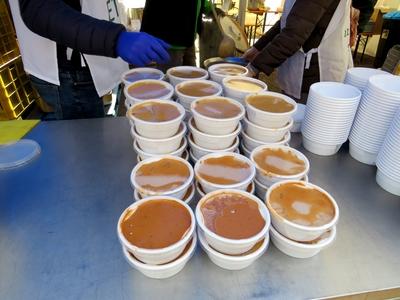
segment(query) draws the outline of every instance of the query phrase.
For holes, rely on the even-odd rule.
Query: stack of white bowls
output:
[[[198,237],[201,246],[212,262],[223,269],[232,270],[240,270],[249,266],[253,263],[265,253],[269,245],[270,238],[268,233],[271,222],[270,215],[264,203],[255,196],[243,191],[228,189],[216,191],[208,194],[200,200],[196,207],[196,218],[198,226]],[[205,225],[204,218],[201,211],[201,206],[210,198],[222,193],[234,193],[245,197],[253,201],[258,205],[260,213],[265,221],[264,227],[255,235],[248,238],[238,239],[234,239],[223,237],[212,231]]]
[[[312,85],[309,94],[307,104],[305,117],[302,125],[303,145],[309,151],[318,155],[326,156],[335,154],[339,150],[343,143],[347,141],[359,103],[361,96],[361,91],[357,88],[346,84],[334,82],[320,82]]]
[[[358,88],[359,89],[363,92],[367,86],[369,78],[372,76],[380,74],[388,74],[388,73],[382,70],[372,68],[358,67],[353,67],[355,68],[351,68],[347,71],[344,83],[351,85]]]
[[[250,157],[252,151],[256,148],[263,145],[288,145],[291,137],[290,130],[294,123],[293,116],[297,109],[297,105],[295,101],[289,97],[280,93],[270,92],[263,92],[256,94],[247,96],[245,100],[247,116],[243,121],[244,126],[244,130],[242,133],[241,151],[245,156]],[[249,104],[249,100],[252,96],[265,95],[280,98],[293,105],[293,109],[291,111],[283,113],[275,113],[261,110]]]
[[[121,244],[124,257],[131,266],[149,278],[162,279],[172,277],[182,270],[195,252],[197,244],[196,221],[193,213],[190,207],[176,198],[163,196],[164,197],[149,197],[139,202],[136,202],[129,206],[121,215],[118,222],[117,231],[119,240]],[[187,233],[178,241],[168,246],[161,248],[149,249],[140,247],[129,242],[122,231],[121,226],[124,220],[130,212],[136,209],[142,204],[146,204],[152,201],[161,200],[166,201],[172,201],[177,202],[184,207],[190,215],[191,223]],[[153,216],[149,216],[150,220]]]
[[[191,112],[193,116],[188,123],[190,134],[188,137],[188,141],[190,146],[190,156],[194,164],[202,157],[208,154],[218,152],[234,152],[238,150],[239,144],[239,135],[242,129],[240,121],[243,118],[245,111],[242,105],[233,99],[222,97],[210,97],[209,99],[220,99],[223,101],[227,101],[239,107],[242,112],[233,118],[214,118],[203,115],[195,110],[195,106],[200,101],[208,99],[208,97],[198,99],[191,104]]]
[[[379,152],[376,163],[377,167],[377,172],[376,179],[379,185],[387,191],[393,194],[400,196],[400,110],[399,110],[392,122],[391,126],[387,132],[386,137],[382,146]]]
[[[339,209],[337,203],[330,194],[321,188],[310,183],[290,180],[279,182],[271,186],[266,195],[265,201],[270,213],[272,225],[270,231],[271,240],[276,247],[282,252],[289,256],[297,258],[308,258],[316,255],[322,250],[326,248],[333,243],[336,237],[336,224],[339,218]],[[275,189],[288,184],[302,184],[307,188],[314,189],[326,195],[333,205],[335,214],[332,220],[320,226],[315,226],[301,225],[282,216],[280,212],[274,209],[270,202],[271,194]],[[303,211],[302,203],[300,202],[298,208]]]
[[[131,134],[134,140],[133,145],[134,149],[138,156],[138,161],[161,155],[185,156],[187,159],[188,153],[186,153],[187,143],[185,136],[187,129],[186,124],[182,121],[185,115],[185,110],[181,105],[175,102],[167,100],[147,100],[133,105],[127,112],[127,118],[135,125],[131,127]],[[169,121],[161,122],[156,122],[146,121],[136,117],[131,113],[137,106],[145,104],[143,103],[165,103],[173,105],[178,109],[180,113],[179,117]]]
[[[370,78],[367,87],[364,92],[349,138],[350,142],[350,153],[353,158],[363,163],[373,165],[375,164],[377,155],[384,141],[386,134],[397,111],[400,106],[400,77],[393,75],[375,75]]]

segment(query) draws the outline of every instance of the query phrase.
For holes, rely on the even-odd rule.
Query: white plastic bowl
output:
[[[375,165],[378,153],[371,153],[367,151],[364,150],[350,140],[349,147],[349,154],[356,160],[362,163],[370,165]]]
[[[244,129],[247,135],[252,138],[256,140],[268,143],[273,143],[281,141],[284,137],[286,133],[290,130],[293,124],[293,118],[284,127],[278,128],[268,128],[259,126],[251,122],[246,118],[244,118]]]
[[[229,189],[224,189],[212,192],[204,196],[197,204],[195,213],[197,222],[198,225],[204,234],[205,239],[208,244],[217,251],[229,255],[235,255],[242,254],[250,250],[259,241],[267,237],[271,222],[269,213],[263,202],[255,196],[244,191]],[[261,214],[265,221],[265,225],[261,231],[252,237],[244,239],[229,239],[218,235],[207,228],[204,223],[203,216],[201,212],[201,205],[210,198],[221,193],[236,193],[246,197],[257,203]]]
[[[318,238],[325,232],[335,226],[338,221],[339,217],[339,209],[336,202],[330,194],[318,186],[307,182],[295,180],[287,180],[289,181],[280,182],[273,185],[269,188],[267,192],[265,201],[271,216],[272,223],[274,227],[279,233],[292,240],[296,241],[305,242],[312,241]],[[333,206],[335,211],[335,215],[333,219],[328,223],[321,226],[310,226],[300,225],[296,223],[290,221],[284,218],[277,213],[272,207],[269,202],[270,196],[274,189],[280,186],[289,183],[301,183],[307,186],[318,190],[323,193],[327,195],[331,202]]]
[[[125,86],[124,90],[124,94],[126,98],[126,101],[129,107],[135,104],[149,99],[142,99],[131,96],[128,92],[129,87],[133,85],[139,84],[145,82],[155,82],[163,85],[168,89],[168,93],[167,93],[163,96],[157,97],[157,99],[162,100],[168,100],[172,98],[174,94],[174,88],[168,83],[164,81],[158,80],[153,80],[147,79],[149,80],[141,80],[137,81]]]
[[[184,94],[178,89],[187,84],[192,84],[197,82],[200,83],[204,83],[209,84],[217,88],[218,90],[217,92],[211,95],[207,96],[208,97],[217,97],[221,95],[223,91],[222,87],[217,83],[212,81],[204,80],[191,80],[189,81],[185,81],[180,83],[175,86],[175,93],[179,101],[186,110],[190,111],[191,109],[191,104],[196,100],[203,97],[195,96]]]
[[[223,97],[206,97],[195,100],[191,105],[191,111],[193,115],[196,126],[200,131],[206,133],[214,135],[224,135],[232,133],[237,128],[238,124],[245,114],[245,110],[243,106],[237,101],[229,98]],[[211,99],[221,99],[221,101],[228,101],[233,104],[240,108],[241,111],[239,115],[231,118],[219,119],[209,117],[197,112],[195,108],[198,103],[204,100]]]
[[[189,151],[186,149],[185,149],[181,156],[179,156],[177,157],[182,157],[184,159],[188,161],[189,159]],[[145,159],[143,159],[138,155],[135,157],[137,158],[137,162],[140,162],[144,160]],[[153,155],[155,156],[151,156],[151,157],[160,156],[158,155]],[[173,156],[177,156],[178,155],[175,155]],[[169,154],[167,155],[172,155],[170,154]]]
[[[169,155],[163,155],[156,157],[147,159],[138,163],[132,170],[130,178],[132,187],[139,192],[142,197],[155,196],[159,196],[164,195],[181,199],[185,194],[192,183],[194,176],[194,172],[192,167],[189,162],[180,157],[173,156]],[[138,184],[135,178],[137,172],[139,168],[146,164],[152,163],[163,159],[171,159],[179,161],[184,163],[187,167],[189,171],[189,176],[185,182],[180,186],[172,190],[163,192],[158,192],[150,190],[144,188]]]
[[[385,174],[378,168],[376,176],[376,181],[382,188],[388,192],[398,196],[400,196],[400,181],[397,181],[393,179]]]
[[[297,109],[297,103],[291,98],[283,94],[272,92],[266,91],[258,93],[258,95],[262,95],[273,96],[278,97],[293,105],[294,106],[292,110],[288,112],[282,113],[277,113],[269,112],[258,109],[251,105],[250,105],[248,101],[253,95],[248,95],[245,100],[247,115],[248,119],[253,123],[259,126],[269,128],[279,128],[283,127],[291,120]]]
[[[218,68],[225,67],[230,67],[239,68],[243,70],[243,74],[237,76],[248,76],[248,72],[247,68],[244,67],[239,65],[227,63],[221,63],[219,64],[215,64],[209,67],[208,70],[208,71],[210,75],[210,79],[221,84],[222,84],[224,78],[226,78],[230,76],[231,75],[227,75],[219,74],[215,72]]]
[[[293,148],[287,146],[271,145],[266,145],[255,148],[251,155],[251,160],[254,164],[257,170],[256,174],[256,178],[258,182],[268,187],[275,183],[282,181],[289,180],[299,180],[307,175],[309,171],[310,167],[309,161],[305,155],[299,151]],[[256,154],[265,149],[280,149],[287,152],[291,151],[290,152],[297,156],[300,160],[304,161],[305,165],[305,170],[297,174],[291,175],[283,175],[275,174],[266,171],[260,168],[256,162],[254,158]]]
[[[146,138],[159,139],[168,138],[174,136],[178,131],[181,123],[185,116],[185,110],[180,104],[173,101],[165,100],[146,100],[132,106],[127,112],[126,115],[130,120],[134,122],[137,133]],[[180,114],[178,117],[172,120],[161,122],[157,122],[145,121],[138,118],[134,116],[131,112],[136,107],[143,104],[148,102],[152,102],[165,104],[169,104],[175,106],[178,110]]]
[[[322,156],[330,156],[336,154],[339,150],[341,148],[342,144],[334,145],[328,145],[320,142],[316,142],[309,139],[303,135],[302,137],[303,141],[303,145],[305,149],[312,153]]]
[[[159,154],[154,154],[148,153],[142,150],[139,146],[137,140],[134,140],[133,142],[133,146],[136,153],[137,153],[141,160],[145,160],[146,159],[155,157],[161,155]],[[174,156],[183,157],[185,160],[184,154],[187,147],[187,139],[184,137],[183,136],[180,147],[176,150],[172,152],[164,154],[166,155],[170,155]]]
[[[226,83],[231,80],[242,80],[250,82],[255,83],[261,86],[262,88],[258,93],[260,93],[264,91],[267,91],[268,88],[266,83],[260,80],[248,77],[240,76],[232,76],[224,78],[222,83],[224,91],[224,95],[227,97],[232,98],[238,101],[242,104],[244,105],[245,103],[245,99],[248,95],[253,94],[255,93],[253,92],[245,91],[227,86]]]
[[[252,182],[256,174],[256,171],[253,163],[246,157],[237,153],[231,152],[223,152],[221,153],[212,153],[204,156],[197,161],[194,167],[194,171],[195,173],[196,179],[201,185],[205,193],[209,193],[217,190],[224,189],[235,189],[245,191],[250,183]],[[213,183],[208,181],[200,176],[199,169],[202,163],[206,160],[212,158],[227,157],[232,156],[237,159],[248,164],[250,167],[250,176],[241,182],[235,184],[225,185]]]
[[[289,143],[291,138],[291,135],[289,131],[286,132],[283,139],[277,142],[271,143],[269,143],[257,140],[251,137],[244,131],[242,131],[243,144],[248,151],[252,151],[256,148],[265,145],[285,145]]]
[[[309,258],[318,254],[322,250],[326,248],[332,244],[335,239],[336,235],[336,226],[333,226],[328,236],[314,244],[310,244],[298,242],[289,239],[282,235],[276,230],[271,225],[270,232],[271,240],[276,247],[282,252],[289,256],[297,258]]]
[[[226,149],[231,147],[235,141],[236,137],[238,136],[241,131],[242,127],[240,121],[236,129],[236,130],[229,134],[225,135],[213,135],[204,133],[197,129],[194,124],[194,120],[195,119],[191,118],[188,123],[189,128],[192,134],[193,139],[196,144],[201,147],[206,149],[213,150],[221,150]]]
[[[124,84],[125,86],[137,81],[140,80],[149,79],[144,77],[140,79],[134,81],[130,81],[126,76],[136,73],[137,74],[150,73],[154,73],[155,76],[158,76],[158,78],[151,78],[154,80],[163,80],[165,76],[163,72],[157,69],[153,68],[144,67],[142,68],[134,68],[129,70],[125,72],[121,75],[121,80]]]
[[[136,132],[135,128],[131,128],[131,133],[134,139],[137,141],[138,145],[142,151],[151,154],[156,154],[160,155],[162,154],[166,154],[177,151],[180,147],[187,130],[187,128],[184,122],[181,122],[180,128],[178,132],[174,136],[167,138],[161,139],[157,139],[147,138],[140,135]]]
[[[201,185],[197,180],[195,183],[196,190],[200,197],[204,197],[206,194],[203,189]],[[251,194],[254,194],[256,189],[254,181],[250,183],[246,189],[246,193],[247,192]]]
[[[240,144],[240,150],[241,154],[242,154],[248,158],[250,158],[251,154],[251,151],[247,149],[244,145],[243,140]]]
[[[192,183],[192,184],[188,189],[186,193],[182,198],[181,200],[188,204],[193,200],[194,195],[196,191],[196,188],[194,183]],[[144,199],[138,192],[137,190],[134,190],[134,200],[136,201],[140,201]]]
[[[224,254],[217,251],[208,245],[203,232],[200,230],[198,230],[198,235],[200,244],[202,248],[208,256],[213,263],[222,268],[228,270],[240,270],[244,269],[248,267],[264,254],[268,248],[269,244],[269,235],[268,232],[263,242],[259,248],[252,252],[246,255],[236,255],[236,256]]]
[[[236,137],[233,144],[228,148],[220,150],[212,150],[204,148],[199,146],[193,141],[192,134],[189,134],[188,138],[191,151],[193,155],[197,160],[206,155],[211,153],[220,152],[235,152],[236,149],[238,149],[239,143],[239,139],[240,138]]]
[[[176,66],[178,67],[173,67],[167,70],[167,76],[170,82],[173,86],[175,86],[180,83],[184,81],[193,80],[204,80],[208,79],[209,76],[207,70],[205,70],[201,68],[190,66]],[[188,70],[199,71],[203,73],[204,74],[200,77],[194,78],[188,78],[178,77],[171,74],[171,72],[174,70],[179,70],[183,71]]]
[[[194,233],[189,249],[182,256],[171,262],[161,265],[152,265],[143,263],[133,257],[125,247],[122,248],[124,256],[128,263],[134,268],[139,271],[144,275],[150,278],[159,279],[163,279],[171,277],[178,273],[184,268],[186,264],[191,258],[195,252],[197,244],[197,235],[198,234]]]
[[[117,232],[120,243],[124,247],[137,258],[137,259],[146,264],[159,265],[171,262],[179,256],[184,250],[187,244],[191,239],[195,233],[196,223],[194,215],[190,207],[185,203],[178,199],[171,197],[163,196],[161,197],[157,196],[155,197],[150,197],[134,203],[124,210],[119,219],[117,227]],[[174,201],[179,203],[186,208],[190,215],[191,219],[191,225],[187,233],[182,239],[175,243],[167,247],[158,249],[149,249],[141,248],[131,244],[124,236],[121,230],[120,225],[124,217],[128,210],[133,209],[137,207],[145,202],[157,200],[159,199]]]

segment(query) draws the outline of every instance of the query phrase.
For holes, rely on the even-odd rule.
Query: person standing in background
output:
[[[303,103],[307,100],[309,88],[313,83],[321,81],[336,81],[340,82],[344,79],[347,69],[353,65],[350,44],[351,0],[286,0],[281,20],[279,21],[255,43],[253,47],[246,51],[243,57],[250,61],[249,68],[253,73],[261,71],[268,75],[272,73],[274,69],[278,68],[278,82],[283,92]],[[357,1],[353,1],[353,6],[357,7]]]
[[[169,49],[170,61],[164,64],[158,64],[157,67],[164,72],[169,68],[183,65],[192,66],[196,66],[195,48],[194,43],[196,38],[196,34],[201,32],[201,28],[202,12],[206,10],[209,4],[208,1],[200,0],[171,0],[167,1],[163,0],[147,0],[144,8],[142,20],[141,31],[148,33],[165,41],[171,45],[171,48]]]
[[[10,4],[20,46],[25,69],[31,76],[32,82],[45,102],[54,108],[54,119],[67,119],[101,117],[105,114],[101,96],[113,89],[120,81],[120,74],[128,69],[128,63],[143,67],[153,61],[160,63],[168,61],[169,57],[168,53],[169,45],[163,41],[148,34],[137,32],[127,32],[124,26],[119,23],[119,16],[117,0],[11,0]]]

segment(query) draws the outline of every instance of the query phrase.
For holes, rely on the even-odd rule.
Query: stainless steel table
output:
[[[337,239],[333,246],[310,259],[295,259],[282,254],[272,244],[264,256],[253,265],[242,271],[231,272],[216,267],[200,249],[181,273],[167,280],[153,280],[145,277],[130,267],[124,260],[116,233],[116,224],[121,212],[133,201],[129,178],[129,174],[135,163],[128,123],[125,118],[48,122],[43,122],[28,135],[42,146],[42,155],[29,165],[13,170],[0,173],[0,299],[190,299],[230,299],[259,298],[292,299],[313,298],[359,292],[400,286],[400,199],[382,190],[374,181],[375,168],[356,162],[344,151],[332,157],[321,157],[305,152],[311,163],[311,181],[323,187],[334,195],[340,207],[340,216]],[[299,143],[298,135],[293,141]]]

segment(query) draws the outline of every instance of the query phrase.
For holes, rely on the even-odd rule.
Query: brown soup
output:
[[[276,96],[266,95],[255,95],[248,98],[248,104],[260,110],[268,112],[277,113],[284,113],[292,111],[294,109],[294,105],[286,101],[282,98]]]
[[[254,159],[259,168],[261,168],[264,172],[279,175],[285,176],[294,175],[301,173],[306,170],[306,165],[304,161],[297,157],[297,155],[290,151],[284,151],[283,149],[275,148],[266,148],[255,154]]]
[[[149,101],[138,105],[133,108],[130,112],[132,115],[141,120],[151,122],[163,122],[173,120],[177,118],[181,115],[177,107],[171,104]]]
[[[205,82],[185,82],[185,83],[180,86],[179,85],[178,91],[183,94],[188,96],[197,97],[201,97],[214,95],[218,93],[219,89],[215,86],[209,83]]]
[[[246,180],[250,177],[252,172],[251,167],[248,163],[241,160],[237,158],[232,155],[226,155],[226,156],[204,159],[206,160],[201,161],[200,165],[198,169],[198,176],[207,181],[211,183],[222,185],[229,185],[236,184],[242,182]]]
[[[215,74],[227,76],[236,76],[241,75],[246,73],[247,72],[243,69],[238,67],[232,66],[222,66],[215,68],[213,71]]]
[[[152,162],[144,164],[137,170],[135,177],[136,182],[139,184],[141,188],[155,192],[165,192],[173,190],[183,185],[190,176],[190,172],[188,166],[184,163],[180,161],[173,159],[168,158],[164,158],[159,160]]]
[[[140,71],[142,72],[133,72],[125,75],[124,78],[127,81],[131,82],[135,82],[139,80],[150,79],[158,80],[161,79],[162,75],[156,72],[150,72],[152,71],[144,72]]]
[[[260,212],[258,204],[254,201],[245,196],[238,193],[221,193],[207,199],[200,207],[204,220],[205,226],[210,230],[220,236],[232,239],[244,239],[249,238],[259,233],[265,225],[265,221]]]
[[[141,248],[150,249],[157,249],[167,247],[181,240],[186,235],[190,228],[191,224],[191,218],[190,214],[184,206],[175,201],[160,199],[145,202],[139,205],[134,209],[128,210],[123,219],[120,225],[121,231],[123,235],[131,244]]]
[[[203,71],[191,69],[174,69],[170,71],[170,74],[176,77],[183,78],[200,78],[204,76],[205,74],[205,72]]]
[[[310,187],[303,183],[287,183],[281,185],[273,190],[270,195],[269,202],[271,206],[278,215],[296,224],[308,226],[321,226],[330,222],[335,217],[335,210],[331,201],[327,195],[314,188]]]
[[[128,87],[128,91],[129,95],[135,98],[144,100],[149,99],[155,99],[166,96],[170,93],[170,91],[164,84],[156,82],[136,82]]]
[[[227,87],[245,92],[259,92],[263,90],[264,88],[260,85],[254,82],[246,80],[236,79],[231,79],[233,80],[228,80],[225,84]]]
[[[241,110],[239,106],[232,103],[232,102],[225,99],[216,98],[214,99],[205,99],[197,102],[194,108],[195,111],[204,116],[217,119],[222,119],[233,118],[241,114]]]

